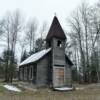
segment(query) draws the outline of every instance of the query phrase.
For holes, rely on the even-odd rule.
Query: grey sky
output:
[[[70,17],[70,15],[75,8],[77,8],[77,6],[81,4],[82,1],[85,1],[83,0],[0,0],[0,17],[4,15],[6,15],[4,14],[8,11],[12,11],[11,12],[17,9],[20,9],[23,14],[25,18],[36,17],[38,19],[39,23],[40,26],[44,21],[47,21],[48,25],[50,25],[53,18],[55,11],[56,13],[58,18],[63,28],[65,29],[66,25],[65,19],[69,17]],[[86,1],[90,4],[92,5],[93,4],[99,0],[85,0]]]
[[[0,0],[1,1],[0,4],[0,14],[1,16],[5,14],[6,11],[14,11],[15,9],[19,9],[25,14],[25,18],[26,16],[29,17],[36,17],[39,21],[39,23],[43,23],[41,22],[46,21],[49,23],[51,22],[52,18],[53,17],[55,12],[56,12],[59,19],[61,23],[63,23],[66,17],[71,15],[69,14],[83,1],[85,0],[82,0]],[[86,0],[88,2],[91,4],[95,3],[98,0]]]

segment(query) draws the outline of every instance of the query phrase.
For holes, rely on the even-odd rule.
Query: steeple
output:
[[[65,34],[59,22],[57,17],[55,15],[50,28],[46,38],[47,41],[53,38],[54,37],[61,39],[64,39],[65,41],[66,37]]]

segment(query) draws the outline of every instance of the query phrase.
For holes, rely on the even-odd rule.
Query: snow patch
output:
[[[12,85],[4,85],[4,87],[8,90],[17,92],[21,92],[21,90],[16,87]]]
[[[59,88],[53,88],[56,90],[62,91],[66,91],[73,90],[73,88],[71,87],[63,87]]]
[[[85,88],[80,87],[78,87],[74,89],[78,90],[83,90]]]

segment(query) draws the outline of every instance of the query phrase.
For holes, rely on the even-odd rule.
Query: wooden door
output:
[[[60,68],[54,68],[54,85],[55,87],[59,87],[64,86],[64,68],[62,67]]]

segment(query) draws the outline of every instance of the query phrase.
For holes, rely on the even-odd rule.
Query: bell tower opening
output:
[[[60,47],[62,47],[62,43],[59,39],[57,42],[57,46]]]

